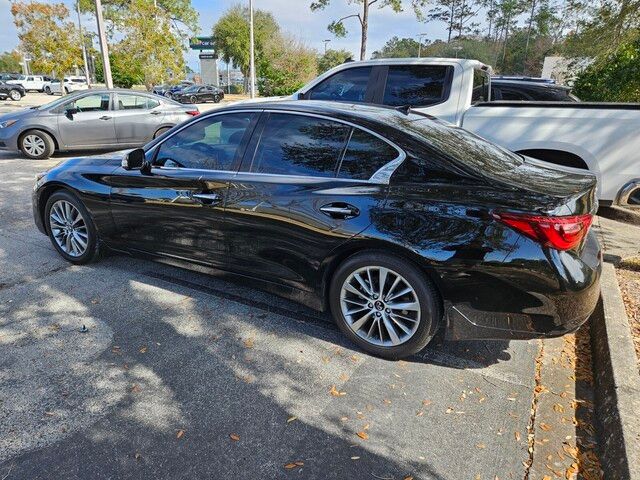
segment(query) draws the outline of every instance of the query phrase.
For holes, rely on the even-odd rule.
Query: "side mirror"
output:
[[[80,111],[76,108],[68,108],[65,110],[65,114],[69,119],[73,119],[73,115],[77,114]]]
[[[145,152],[142,148],[138,148],[131,151],[124,156],[121,163],[122,168],[126,170],[144,170],[146,162]]]

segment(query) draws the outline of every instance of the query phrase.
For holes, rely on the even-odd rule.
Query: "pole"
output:
[[[250,98],[255,98],[255,69],[254,46],[254,28],[253,5],[253,0],[249,0],[250,20],[250,87]]]
[[[228,61],[227,66],[227,93],[230,94],[230,65]]]
[[[421,38],[423,37],[419,37],[419,45],[418,54],[418,58],[421,58],[421,44],[422,46]]]
[[[327,47],[328,43],[332,40],[328,39],[324,39],[326,40],[323,40],[324,44],[324,53],[326,56],[327,51]]]
[[[81,43],[85,74],[85,79],[88,87],[91,87],[90,81],[88,64],[85,40],[82,27],[79,0],[77,0],[76,4],[77,10],[79,31]]]
[[[104,26],[101,3],[101,0],[95,0],[96,14],[97,25],[103,64],[103,73],[106,86],[109,90],[113,88],[113,83],[111,74],[111,70],[108,52],[108,48]]]

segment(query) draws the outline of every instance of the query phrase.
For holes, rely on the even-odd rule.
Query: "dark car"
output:
[[[26,91],[21,85],[17,84],[10,84],[0,81],[0,99],[4,99],[8,98],[14,101],[19,101],[22,97],[26,95]]]
[[[570,87],[563,86],[552,83],[543,79],[521,79],[499,78],[491,78],[491,100],[520,101],[579,102],[579,98],[572,94]]]
[[[149,255],[174,264],[225,273],[320,310],[330,310],[342,331],[367,352],[397,359],[421,350],[441,328],[450,339],[526,339],[563,334],[575,330],[589,317],[598,302],[601,253],[596,236],[589,229],[597,205],[595,176],[569,168],[554,168],[509,152],[463,130],[422,115],[387,108],[316,101],[291,101],[236,105],[211,111],[183,124],[125,157],[72,159],[41,175],[32,193],[36,226],[49,237],[59,254],[74,265],[96,260],[103,248]]]
[[[218,104],[224,97],[224,92],[218,87],[211,85],[193,85],[182,90],[173,95],[174,99],[182,103],[203,103],[211,101]]]

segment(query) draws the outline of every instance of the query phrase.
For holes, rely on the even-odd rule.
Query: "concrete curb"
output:
[[[640,377],[636,364],[636,355],[631,337],[629,324],[613,265],[604,263],[601,282],[602,290],[602,300],[591,321],[591,333],[594,369],[594,382],[596,405],[601,431],[601,446],[600,451],[605,478],[624,480],[640,480],[640,419],[638,413],[640,409]]]

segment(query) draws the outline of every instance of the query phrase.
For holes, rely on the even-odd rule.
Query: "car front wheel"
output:
[[[329,296],[330,305],[333,316],[343,333],[364,350],[370,353],[384,358],[395,359],[406,357],[423,349],[435,335],[442,316],[439,297],[433,285],[423,272],[410,262],[398,257],[379,252],[363,252],[347,259],[336,271],[331,282]]]
[[[218,95],[215,95],[213,98],[214,103],[219,103],[221,99],[222,98]]]
[[[9,93],[9,97],[14,101],[18,101],[22,98],[22,94],[18,90],[12,89]]]
[[[76,196],[67,191],[56,191],[48,200],[45,209],[45,221],[51,242],[60,255],[66,260],[75,264],[86,264],[98,258],[99,244],[96,229],[91,216],[82,203]]]
[[[39,130],[29,130],[19,138],[19,147],[23,154],[29,158],[34,159],[44,159],[48,158],[53,154],[55,147],[54,141],[49,134]]]

